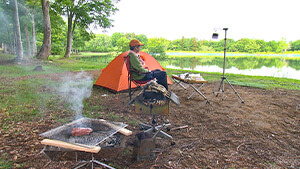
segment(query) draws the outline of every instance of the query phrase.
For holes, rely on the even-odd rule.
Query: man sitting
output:
[[[167,75],[165,71],[162,71],[158,69],[154,70],[150,70],[146,69],[144,60],[143,59],[139,54],[141,47],[145,44],[139,43],[141,42],[135,39],[134,39],[132,40],[131,40],[129,44],[130,48],[130,52],[128,53],[130,66],[131,70],[130,74],[131,74],[133,79],[139,81],[147,81],[156,78],[157,82],[158,83],[162,85],[168,90],[167,77]]]

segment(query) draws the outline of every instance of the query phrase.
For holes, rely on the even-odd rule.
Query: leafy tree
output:
[[[226,49],[229,53],[230,50],[229,50],[231,46],[235,44],[235,41],[232,39],[227,39],[226,42]],[[223,51],[224,49],[224,40],[223,42]]]
[[[183,49],[182,50],[186,51],[190,51],[192,48],[192,44],[193,46],[192,41],[192,39],[190,38],[184,38],[183,43]]]
[[[75,49],[75,53],[77,53],[85,47],[85,42],[90,40],[91,39],[93,35],[92,35],[84,29],[82,28],[77,28],[74,33],[73,40],[73,46],[72,44],[74,51]]]
[[[108,18],[115,13],[117,9],[114,2],[118,2],[120,0],[92,0],[94,1],[86,0],[80,0],[76,1],[68,0],[55,0],[52,6],[58,14],[67,16],[67,21],[68,26],[67,33],[67,46],[65,56],[67,58],[69,58],[71,50],[73,37],[76,26],[86,29],[89,25],[94,24],[95,28],[98,26],[104,28],[108,28],[112,26],[112,20]]]
[[[266,42],[263,40],[256,40],[256,45],[257,43],[260,47],[258,51],[259,52],[268,52],[272,50],[268,45],[267,42]]]
[[[192,38],[192,49],[191,47],[192,51],[198,51],[199,49],[198,42],[197,44],[197,40],[194,36],[194,38]]]
[[[120,38],[125,36],[124,33],[116,32],[112,34],[111,39],[112,46],[115,47],[117,46],[117,42]]]
[[[277,42],[275,40],[271,41],[267,42],[267,43],[270,48],[272,52],[274,52],[278,51],[278,47],[279,47]],[[280,49],[279,48],[279,50],[280,50]]]
[[[124,36],[125,37],[121,37],[117,42],[117,46],[119,51],[125,52],[129,50],[129,46],[130,40]]]
[[[94,36],[96,37],[94,38],[89,41],[85,43],[85,50],[95,52],[106,52],[111,51],[112,47],[111,38],[107,35],[102,34],[98,34]]]
[[[126,33],[125,36],[127,39],[135,39],[136,37],[135,33]]]
[[[180,50],[184,50],[184,43],[185,39],[183,35],[180,42]]]
[[[148,39],[146,35],[142,34],[138,35],[137,34],[135,38],[139,40],[139,41],[145,45],[143,48],[144,49],[148,48]]]
[[[238,40],[235,45],[236,49],[240,52],[244,52],[253,53],[258,52],[260,47],[256,42],[255,40],[246,38],[241,38],[243,39]]]
[[[169,47],[171,46],[171,41],[164,38],[159,38],[161,42],[165,49],[166,52],[168,49],[169,51]],[[163,55],[165,55],[165,52],[164,53]]]
[[[63,51],[64,53],[65,51],[66,42],[65,44],[67,26],[65,22],[61,16],[56,13],[52,10],[49,11],[51,17],[50,18],[51,26],[52,30],[51,35],[51,52],[52,54],[56,54],[63,55]]]
[[[282,52],[282,51],[287,49],[289,46],[289,44],[287,43],[285,38],[282,38],[278,43],[278,48],[276,52]]]
[[[202,43],[203,46],[207,46],[205,47],[204,48],[211,51],[223,51],[224,49],[224,40],[219,41],[215,41],[209,40],[210,41],[204,40]],[[209,50],[212,49],[214,50]]]
[[[198,42],[199,50],[202,51],[214,51],[214,49],[210,46],[207,45],[209,44],[207,40],[201,40],[199,41]]]
[[[166,39],[162,38],[149,38],[148,41],[148,52],[152,54],[153,56],[162,58],[166,57]]]
[[[296,51],[300,50],[300,40],[296,40],[298,41],[291,42],[290,45],[290,50],[292,51]]]
[[[219,41],[211,41],[211,47],[213,47],[214,51],[221,52],[219,51],[224,51],[224,39],[223,39]],[[228,45],[228,41],[225,43],[227,43],[226,46]]]
[[[171,41],[169,49],[176,51],[179,51],[181,49],[181,45],[179,44],[181,44],[181,40],[180,39],[176,39],[176,40]]]
[[[204,46],[201,46],[200,50],[203,51],[213,51],[215,50],[211,47],[203,45]]]

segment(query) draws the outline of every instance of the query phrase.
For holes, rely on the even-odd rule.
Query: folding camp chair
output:
[[[137,90],[135,90],[132,92],[131,84],[134,83],[137,87],[138,90],[141,86],[141,85],[145,84],[151,80],[143,81],[134,80],[132,76],[131,77],[131,72],[135,71],[136,73],[137,71],[133,69],[132,70],[130,64],[129,55],[125,55],[127,56],[124,56],[124,59],[128,73],[128,78],[129,92],[129,96],[131,101],[133,93]],[[140,73],[142,72],[137,72]]]
[[[197,93],[201,96],[209,103],[209,101],[204,94],[200,91],[199,90],[208,82],[202,78],[189,78],[189,74],[186,74],[182,75],[172,75],[171,74],[172,78],[176,84],[172,89],[172,90],[176,88],[175,87],[179,85],[180,86],[186,90],[187,88],[181,84],[188,84],[190,86],[194,89],[194,92],[187,98],[189,99],[196,93]],[[200,84],[200,87],[196,88],[195,86],[196,84]]]

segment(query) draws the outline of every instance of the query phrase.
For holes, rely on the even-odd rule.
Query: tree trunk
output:
[[[44,20],[44,39],[43,44],[37,56],[37,58],[43,60],[47,60],[51,52],[51,26],[50,22],[49,7],[50,5],[48,1],[46,0],[42,0],[42,5]]]
[[[72,47],[72,36],[73,38],[72,33],[73,32],[69,31],[69,30],[68,28],[67,39],[67,43],[66,52],[64,56],[65,58],[69,58],[70,56],[71,51]]]
[[[10,46],[10,48],[9,46],[7,50],[9,51],[9,54],[12,54],[12,44],[11,37],[10,30],[8,26],[8,24],[6,24],[7,31],[8,37],[8,42]]]
[[[13,39],[12,48],[12,54],[15,55],[16,55],[16,30],[14,25]]]
[[[68,25],[67,40],[67,45],[66,52],[64,57],[67,58],[71,57],[70,56],[71,51],[72,47],[72,42],[74,30],[73,32],[72,27],[73,14],[69,14],[68,17]]]
[[[27,47],[27,56],[31,56],[31,47],[29,37],[28,29],[27,28],[27,23],[25,26],[25,32]]]
[[[65,55],[65,58],[69,58],[71,53],[72,45],[73,34],[72,33],[72,23],[73,15],[69,15],[68,18],[68,26],[67,41],[67,47]]]
[[[18,10],[18,4],[17,0],[14,0],[14,13],[15,11],[14,17],[15,23],[14,21],[15,26],[16,40],[16,50],[17,54],[16,61],[21,61],[23,58],[23,48],[21,39],[21,35],[19,19]]]
[[[34,15],[34,14],[33,10],[31,14],[32,24],[32,55],[35,56],[36,56],[37,52],[36,42],[35,31]]]
[[[4,43],[2,43],[2,49],[4,54],[7,54],[7,50],[6,46],[8,46]]]

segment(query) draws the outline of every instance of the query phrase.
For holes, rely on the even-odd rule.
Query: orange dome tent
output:
[[[124,61],[124,56],[126,56],[127,55],[129,51],[128,51],[121,54],[111,61],[106,67],[106,68],[102,69],[102,72],[99,77],[95,83],[95,85],[101,86],[112,90],[117,92],[130,89],[129,88],[128,81],[128,73],[125,62]],[[148,67],[150,71],[156,69],[165,70],[154,57],[147,53],[140,51],[140,54],[142,58],[143,58],[145,63],[145,67]],[[172,84],[171,80],[167,76],[168,84]],[[131,84],[132,88],[136,88],[137,86],[133,83]]]

